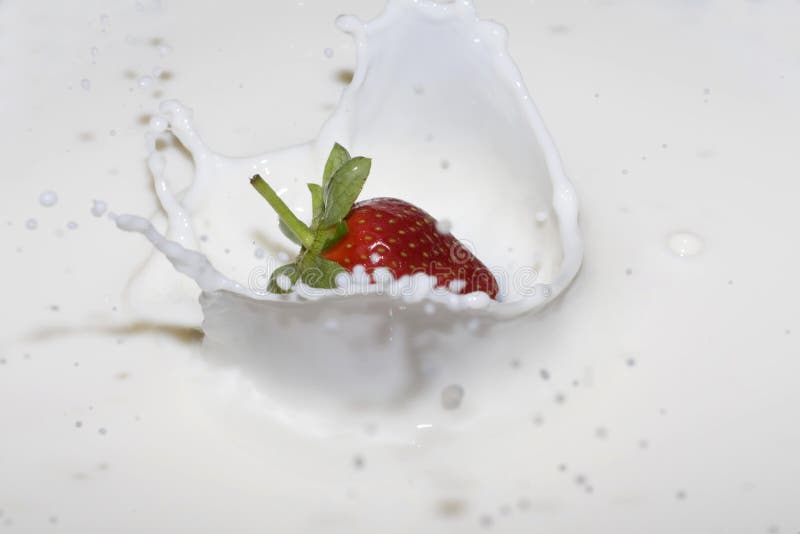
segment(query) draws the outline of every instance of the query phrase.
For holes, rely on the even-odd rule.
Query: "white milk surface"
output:
[[[478,3],[479,14],[507,25],[511,49],[579,193],[585,252],[583,269],[570,289],[546,311],[491,330],[482,369],[441,384],[446,406],[463,390],[460,408],[446,411],[439,396],[429,396],[431,418],[342,420],[340,432],[293,425],[293,411],[264,413],[259,389],[246,390],[247,374],[208,364],[198,331],[129,315],[123,301],[128,279],[152,248],[143,238],[119,232],[105,212],[155,214],[157,203],[145,163],[147,123],[162,99],[177,98],[191,107],[205,142],[226,155],[247,155],[311,140],[334,108],[356,59],[352,40],[332,24],[341,12],[371,20],[384,7],[381,0],[225,2],[158,1],[0,2],[0,141],[3,151],[0,240],[3,265],[0,285],[0,526],[11,532],[311,532],[798,533],[800,326],[795,304],[800,298],[797,195],[800,74],[799,2],[788,1],[601,2],[496,0]],[[208,234],[209,258],[256,254],[249,237]],[[390,435],[385,429],[403,423],[407,432]]]

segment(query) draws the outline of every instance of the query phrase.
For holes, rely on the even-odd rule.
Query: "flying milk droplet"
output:
[[[92,203],[91,214],[95,217],[100,217],[106,212],[107,208],[107,203],[101,200],[93,200]]]
[[[41,205],[47,207],[51,207],[57,203],[58,199],[58,195],[53,191],[49,190],[41,193],[39,197],[39,201]]]
[[[703,250],[704,244],[701,238],[694,234],[687,232],[676,232],[671,235],[668,240],[668,245],[671,251],[677,256],[684,258],[698,256]]]
[[[154,81],[153,77],[149,76],[150,75],[146,75],[139,78],[138,77],[137,84],[138,86],[143,89],[147,88],[153,85]]]

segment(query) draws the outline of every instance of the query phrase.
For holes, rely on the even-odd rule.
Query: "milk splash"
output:
[[[386,406],[408,401],[457,369],[462,376],[486,347],[481,342],[493,325],[541,309],[566,289],[580,267],[582,251],[575,191],[563,171],[560,158],[506,46],[506,30],[498,24],[478,19],[472,1],[389,0],[383,13],[367,24],[350,15],[338,18],[338,27],[352,35],[357,46],[357,68],[335,111],[312,142],[251,157],[231,157],[214,152],[201,140],[190,109],[175,101],[164,102],[150,124],[148,163],[163,213],[151,222],[132,216],[117,216],[119,228],[144,234],[162,254],[151,257],[133,279],[129,292],[134,305],[155,320],[197,325],[202,315],[207,347],[225,347],[226,363],[247,370],[251,379],[268,381],[270,391],[302,392],[302,402],[339,403],[345,406]],[[260,283],[293,247],[280,233],[267,205],[250,188],[249,177],[260,173],[295,211],[308,219],[306,182],[315,181],[334,141],[373,159],[373,171],[361,198],[396,195],[453,224],[452,228],[499,277],[503,299],[500,303],[480,294],[462,295],[433,290],[424,277],[393,284],[350,284],[348,290],[276,296],[264,292]],[[166,158],[157,146],[172,134],[191,153],[195,170],[190,186],[178,195],[171,190]],[[195,283],[178,280],[166,267],[163,257]],[[267,252],[269,263],[253,257],[254,245]],[[226,249],[209,244],[224,239]],[[196,235],[212,236],[208,244]],[[167,228],[163,236],[156,226]]]

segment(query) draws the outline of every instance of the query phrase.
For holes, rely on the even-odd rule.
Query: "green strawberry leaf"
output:
[[[272,274],[267,289],[269,292],[277,294],[286,294],[291,293],[291,287],[287,289],[282,288],[277,282],[278,277],[281,275],[288,277],[291,282],[292,287],[300,277],[300,270],[296,264],[292,263],[277,268]]]
[[[322,186],[326,187],[329,181],[341,167],[345,163],[351,159],[349,152],[342,146],[338,143],[335,143],[331,151],[325,166],[322,181]]]
[[[325,252],[334,246],[348,234],[349,230],[347,223],[342,221],[334,227],[326,231],[326,233],[321,252]]]
[[[344,268],[336,262],[317,256],[313,258],[312,264],[303,270],[301,276],[301,280],[307,285],[311,287],[323,289],[336,289],[336,276],[340,273],[346,272]]]
[[[324,209],[323,188],[317,184],[309,183],[307,185],[312,197],[312,211],[313,215],[312,222],[312,230],[316,230],[319,226],[319,222],[322,216]]]
[[[342,221],[349,212],[362,189],[371,169],[371,160],[363,157],[357,157],[349,160],[331,177],[324,192],[324,211],[321,222],[323,228],[335,225]]]

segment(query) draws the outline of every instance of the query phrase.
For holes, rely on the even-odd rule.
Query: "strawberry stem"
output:
[[[289,239],[302,247],[298,256],[294,261],[275,270],[271,276],[267,291],[284,295],[292,290],[277,282],[289,282],[292,286],[299,280],[311,287],[329,289],[336,288],[336,276],[345,271],[343,266],[320,255],[338,243],[349,231],[345,218],[352,208],[363,187],[371,168],[371,160],[363,157],[351,158],[348,151],[337,143],[333,148],[325,166],[323,185],[307,184],[312,198],[313,217],[310,227],[298,219],[267,182],[259,174],[252,177],[251,184],[270,205],[279,216],[281,232]]]
[[[309,248],[313,245],[315,238],[314,234],[289,208],[266,181],[264,181],[260,175],[255,175],[251,180],[251,184],[271,206],[278,215],[280,219],[295,235],[305,248]]]

